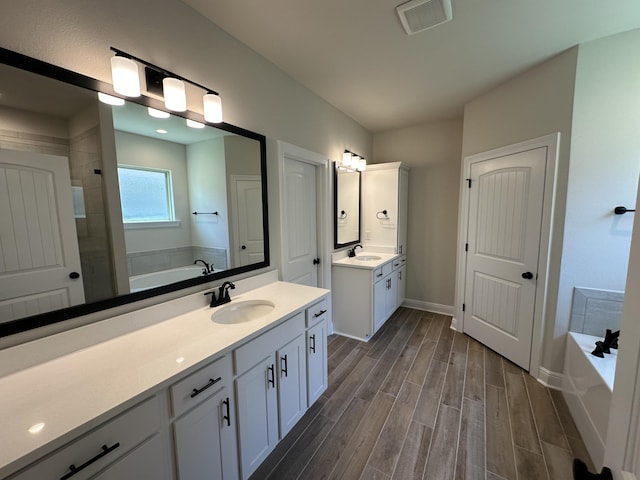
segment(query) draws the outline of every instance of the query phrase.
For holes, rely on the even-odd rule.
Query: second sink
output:
[[[211,316],[211,320],[216,323],[223,324],[233,324],[242,323],[258,319],[268,314],[274,309],[275,305],[273,302],[266,300],[244,300],[230,303],[227,305],[216,310]]]
[[[361,261],[369,261],[380,260],[381,258],[380,256],[372,255],[359,255],[361,256],[356,256],[355,259]]]

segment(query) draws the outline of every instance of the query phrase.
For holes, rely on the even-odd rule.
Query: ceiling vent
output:
[[[397,7],[397,11],[401,22],[407,34],[410,35],[415,34],[440,24],[450,21],[452,18],[452,11],[451,0],[412,0]]]

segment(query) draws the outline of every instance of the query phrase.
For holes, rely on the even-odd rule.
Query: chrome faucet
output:
[[[218,288],[218,292],[217,296],[214,290],[204,293],[204,295],[211,295],[210,307],[216,307],[230,302],[231,300],[229,293],[229,289],[235,289],[235,285],[230,281],[226,281]]]
[[[202,263],[204,267],[203,274],[203,275],[211,273],[213,273],[214,269],[213,265],[211,265],[205,261],[201,259],[197,259],[193,262],[195,266],[199,263]]]
[[[348,250],[348,257],[354,257],[356,256],[356,252],[355,251],[357,247],[363,248],[364,247],[360,244],[358,244],[353,247],[353,248]]]

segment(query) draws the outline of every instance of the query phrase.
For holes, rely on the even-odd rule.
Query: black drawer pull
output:
[[[270,377],[269,374],[267,379],[269,384],[270,383],[275,389],[275,369],[273,364],[270,366],[269,366],[267,370],[270,372]]]
[[[375,276],[377,277],[382,277],[383,275],[384,274],[380,273]]]
[[[77,467],[73,463],[69,467],[69,472],[62,476],[59,480],[66,480],[70,478],[92,464],[101,458],[105,456],[116,449],[120,446],[119,441],[112,446],[108,448],[106,444],[101,447],[102,451],[95,456],[84,463]]]
[[[316,341],[316,335],[314,334],[309,337],[310,339],[310,349],[311,353],[315,353],[316,351],[316,344],[315,339]]]
[[[215,379],[209,379],[209,381],[206,385],[199,389],[193,389],[191,394],[190,395],[191,398],[193,398],[209,388],[215,384],[222,380],[222,377],[219,377]]]
[[[318,313],[314,314],[314,318],[315,318],[319,317],[327,312],[327,310],[325,309],[321,310]]]
[[[281,360],[281,377],[283,373],[286,378],[288,375],[287,356],[288,355],[283,355],[280,360]],[[284,367],[283,365],[284,362]]]
[[[228,396],[222,403],[225,405],[226,410],[226,414],[223,415],[223,420],[227,420],[227,426],[231,426],[230,417],[230,401]]]

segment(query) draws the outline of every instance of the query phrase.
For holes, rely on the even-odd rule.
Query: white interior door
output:
[[[470,165],[471,188],[469,192],[468,243],[465,282],[465,296],[464,331],[528,371],[530,363],[542,214],[547,148],[536,148],[513,154],[476,162]]]
[[[282,186],[284,211],[282,212],[283,224],[283,281],[318,287],[318,272],[317,261],[318,255],[317,220],[316,169],[314,165],[285,156],[283,166],[284,185]]]
[[[263,220],[262,213],[262,184],[259,176],[232,176],[234,188],[233,198],[234,224],[235,236],[238,242],[232,242],[236,251],[234,253],[238,261],[231,266],[242,266],[262,262],[264,258]]]
[[[84,299],[80,260],[73,208],[72,195],[67,158],[30,152],[0,150],[0,322],[24,317],[83,303]]]

